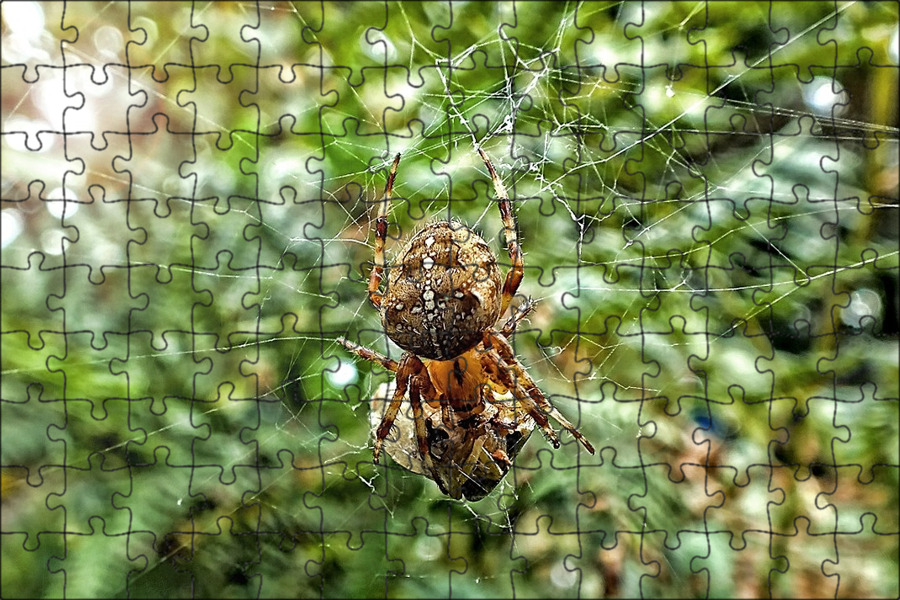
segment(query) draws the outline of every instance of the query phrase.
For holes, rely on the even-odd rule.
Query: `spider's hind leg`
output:
[[[536,305],[536,301],[529,297],[524,300],[524,302],[514,309],[504,326],[500,329],[499,333],[508,338],[515,330],[520,322],[524,320],[534,309]]]
[[[379,203],[378,214],[375,223],[375,237],[374,266],[370,276],[368,291],[370,301],[376,309],[380,309],[384,295],[379,292],[385,266],[384,249],[387,236],[388,222],[387,216],[390,208],[392,191],[401,155],[398,153],[395,157],[390,171],[382,199]]]
[[[507,248],[511,261],[511,269],[507,273],[502,290],[501,315],[505,313],[524,276],[524,262],[522,250],[518,242],[516,221],[513,207],[503,183],[489,158],[481,148],[476,148],[490,174],[495,192],[498,198],[498,204],[504,228]]]

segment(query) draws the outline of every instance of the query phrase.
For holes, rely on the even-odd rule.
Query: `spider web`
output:
[[[897,6],[885,4],[569,4],[295,4],[173,5],[165,20],[148,4],[43,4],[3,9],[3,413],[4,561],[17,561],[30,582],[4,572],[4,588],[32,595],[88,595],[189,590],[192,594],[341,595],[799,595],[895,595],[897,498],[897,114]],[[592,458],[565,432],[559,451],[535,434],[495,493],[475,504],[442,499],[432,483],[393,464],[372,465],[368,402],[390,375],[352,357],[333,341],[341,334],[397,359],[365,294],[373,251],[372,218],[393,154],[402,152],[387,253],[428,220],[454,218],[480,231],[507,266],[496,202],[475,145],[487,150],[514,200],[526,269],[519,295],[537,300],[535,311],[512,338],[519,358],[547,396],[599,449]],[[98,551],[120,577],[97,576]]]

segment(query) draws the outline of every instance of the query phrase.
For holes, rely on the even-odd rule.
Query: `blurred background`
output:
[[[885,2],[277,3],[2,3],[2,596],[595,597],[898,597],[898,4]],[[456,218],[481,232],[506,264],[496,203],[475,143],[489,152],[515,203],[526,268],[518,302],[532,296],[538,307],[512,338],[518,355],[547,396],[599,449],[590,456],[566,433],[560,450],[533,435],[503,483],[481,502],[456,502],[391,461],[373,466],[368,402],[390,375],[334,343],[342,335],[399,359],[365,293],[373,254],[372,218],[394,153],[402,151],[387,250],[430,220]]]

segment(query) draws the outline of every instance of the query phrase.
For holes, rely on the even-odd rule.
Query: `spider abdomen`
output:
[[[389,269],[387,290],[382,305],[382,322],[388,336],[401,348],[418,356],[434,360],[449,360],[476,346],[481,340],[484,331],[495,324],[501,313],[502,278],[500,268],[490,247],[478,234],[460,223],[442,221],[428,225],[411,238]]]

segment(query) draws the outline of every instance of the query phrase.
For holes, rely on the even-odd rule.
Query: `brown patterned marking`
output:
[[[481,237],[461,224],[443,221],[430,224],[413,236],[399,254],[399,261],[389,274],[387,290],[382,305],[382,322],[388,336],[403,349],[422,357],[434,360],[451,360],[478,344],[485,329],[495,324],[501,312],[501,272],[491,249]]]

